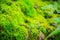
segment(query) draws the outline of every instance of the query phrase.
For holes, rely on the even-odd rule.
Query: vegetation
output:
[[[60,1],[58,0],[0,0],[0,40],[60,40]]]

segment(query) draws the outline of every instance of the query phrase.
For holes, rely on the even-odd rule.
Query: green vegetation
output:
[[[60,40],[60,1],[58,0],[0,0],[0,40],[41,40],[39,39],[43,40],[41,39],[46,40]]]

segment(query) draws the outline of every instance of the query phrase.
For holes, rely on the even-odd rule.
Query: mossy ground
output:
[[[52,20],[58,18],[59,18],[60,18],[60,5],[59,4],[60,2],[55,0],[56,1],[51,0],[47,1],[49,0],[0,0],[0,38],[1,36],[0,40],[36,40],[40,39],[37,37],[41,36],[39,35],[41,31],[43,33],[45,37],[44,40],[45,40],[46,37],[57,28],[57,24],[59,24],[54,21]],[[54,40],[60,40],[60,34],[56,34],[58,35],[52,35],[55,36]],[[51,39],[48,39],[48,40],[52,39],[50,40],[53,40],[53,38],[49,38]],[[58,20],[58,21],[60,24],[59,19]]]

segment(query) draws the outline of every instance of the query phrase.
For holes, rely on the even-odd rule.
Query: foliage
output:
[[[27,38],[30,38],[28,40],[37,40],[40,35],[39,36],[40,32],[41,31],[44,35],[46,40],[50,40],[47,38],[49,38],[54,35],[55,37],[56,35],[55,40],[60,40],[60,33],[59,35],[60,31],[60,1],[58,0],[59,1],[55,0],[56,1],[50,0],[0,0],[0,30],[1,34],[0,32],[1,37],[0,40],[27,40]],[[30,29],[30,33],[29,31]]]

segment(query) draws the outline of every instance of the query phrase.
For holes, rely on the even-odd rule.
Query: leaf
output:
[[[54,22],[58,24],[57,29],[48,35],[45,40],[46,40],[50,37],[59,33],[60,33],[60,18],[54,18],[53,17],[52,22]]]

